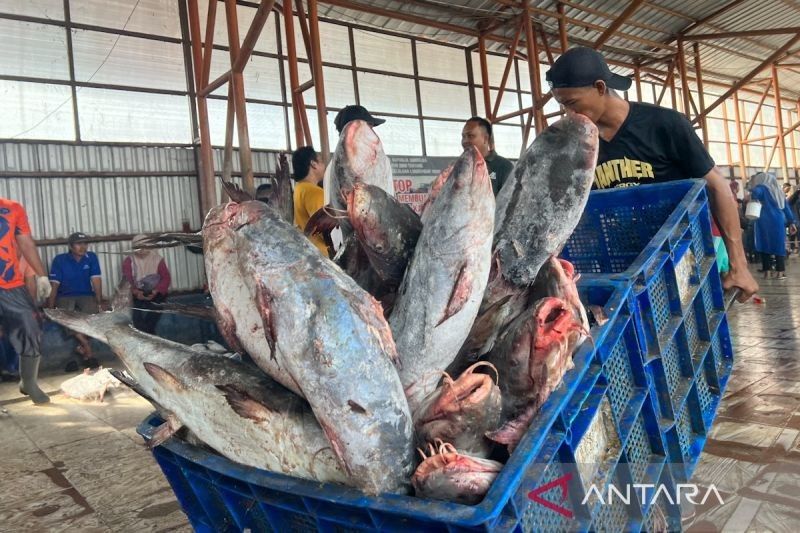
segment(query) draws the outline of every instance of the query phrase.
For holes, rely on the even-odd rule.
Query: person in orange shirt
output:
[[[0,197],[0,322],[14,349],[19,355],[20,378],[20,392],[31,397],[32,401],[37,404],[49,402],[49,397],[38,387],[38,371],[41,358],[40,344],[41,340],[41,330],[36,314],[36,307],[26,287],[18,256],[24,257],[36,274],[37,299],[42,300],[49,296],[51,287],[32,236],[26,211],[22,205],[15,201]]]
[[[320,184],[323,179],[325,171],[325,165],[319,160],[317,152],[310,146],[298,148],[292,155],[293,178],[296,182],[293,195],[294,207],[294,223],[303,232],[311,216],[324,206],[324,192]],[[329,251],[324,239],[319,233],[309,237],[309,238],[325,257],[329,257]]]
[[[15,381],[20,379],[17,362],[18,356],[6,338],[5,333],[0,326],[0,381]],[[20,269],[27,289],[32,299],[37,305],[41,303],[38,299],[36,283],[36,274],[24,258],[20,255],[19,259]]]

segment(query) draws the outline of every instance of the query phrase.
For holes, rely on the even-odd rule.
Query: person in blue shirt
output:
[[[53,259],[49,278],[53,288],[48,303],[48,307],[93,314],[98,312],[103,307],[101,270],[97,256],[88,250],[88,235],[77,231],[68,237],[69,252],[58,255]],[[99,366],[97,360],[94,358],[90,341],[85,335],[74,332],[78,345],[76,350],[82,357],[84,366],[91,368]],[[77,370],[73,363],[66,366],[70,370]]]
[[[751,177],[747,185],[750,196],[750,201],[757,201],[761,203],[760,217],[754,221],[754,238],[755,250],[761,254],[763,271],[765,279],[769,277],[774,263],[776,273],[775,277],[780,280],[785,280],[786,234],[786,227],[790,225],[790,234],[797,231],[795,217],[774,174],[770,173],[760,172]]]

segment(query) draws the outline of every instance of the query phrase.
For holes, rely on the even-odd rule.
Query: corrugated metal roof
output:
[[[609,60],[631,64],[637,61],[664,60],[649,66],[667,73],[667,59],[674,54],[675,37],[696,22],[717,12],[731,4],[731,0],[646,0],[606,42],[602,50]],[[434,22],[452,24],[475,31],[501,20],[513,20],[522,9],[506,1],[468,0],[413,0],[400,2],[396,0],[353,0],[356,4],[414,15]],[[785,43],[790,36],[782,34],[744,38],[740,37],[700,42],[701,63],[706,81],[730,84],[743,77]],[[692,30],[688,35],[800,26],[800,6],[790,1],[778,0],[745,0]],[[629,4],[630,0],[564,0],[570,44],[588,44],[594,42]],[[476,37],[357,10],[320,3],[320,14],[325,17],[463,46],[476,45]],[[558,29],[557,0],[540,0],[531,3],[533,22],[549,34],[551,47],[558,48]],[[782,71],[781,86],[786,95],[795,98],[799,97],[796,73]],[[494,31],[494,35],[512,39],[515,28],[513,22]],[[507,43],[490,43],[490,50],[502,52],[507,48]],[[694,59],[688,52],[687,65],[694,72]],[[629,69],[618,65],[611,68],[629,74]],[[547,60],[543,50],[539,60]],[[789,51],[800,51],[799,44]]]

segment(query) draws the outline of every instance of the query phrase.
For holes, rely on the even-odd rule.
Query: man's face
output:
[[[552,89],[554,99],[566,110],[581,114],[589,118],[592,122],[597,123],[600,118],[605,112],[605,102],[604,97],[608,89],[603,81],[599,81],[594,86],[575,88],[556,88]]]
[[[462,137],[461,144],[464,149],[474,146],[480,151],[481,155],[485,157],[490,152],[490,140],[488,135],[482,126],[476,122],[467,122],[462,129]]]
[[[82,256],[86,254],[88,249],[88,243],[82,242],[77,243],[73,243],[70,247],[70,251],[74,254],[78,256]]]

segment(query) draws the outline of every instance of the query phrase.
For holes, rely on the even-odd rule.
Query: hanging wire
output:
[[[11,139],[16,138],[29,132],[37,128],[51,117],[73,99],[71,94],[69,97],[62,102],[35,124],[29,128],[12,136]],[[117,34],[116,38],[111,48],[101,63],[87,80],[86,83],[91,82],[109,59],[119,41],[121,34]],[[123,32],[125,30],[141,0],[137,0],[137,1],[127,18],[122,30]],[[76,94],[84,87],[76,87]]]

